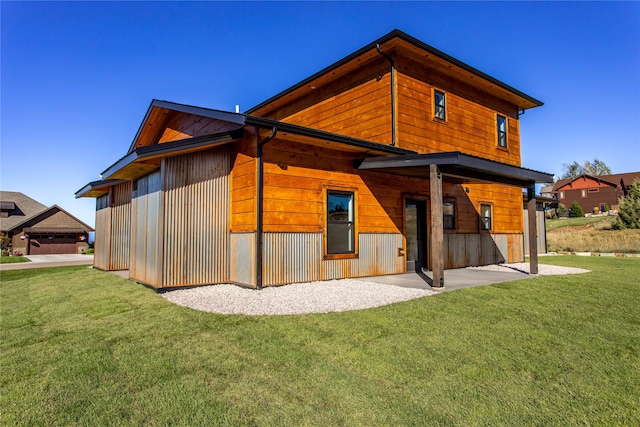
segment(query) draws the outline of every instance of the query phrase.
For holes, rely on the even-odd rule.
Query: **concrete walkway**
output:
[[[373,282],[398,286],[431,290],[436,291],[451,291],[471,287],[536,277],[524,272],[515,271],[511,272],[490,271],[475,269],[452,269],[444,271],[444,287],[439,288],[430,286],[432,277],[430,271],[419,275],[418,272],[384,276],[365,277],[357,279]]]
[[[32,262],[27,262],[11,264],[0,264],[0,271],[14,270],[36,268],[83,265],[92,265],[94,257],[93,255],[76,254],[53,254],[51,255],[35,255],[25,256]]]

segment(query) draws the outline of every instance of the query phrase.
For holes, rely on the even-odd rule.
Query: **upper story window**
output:
[[[497,142],[499,147],[507,148],[507,122],[506,117],[501,115],[497,115]]]
[[[599,188],[589,188],[588,191],[590,193],[594,193],[599,192]]]
[[[586,189],[582,189],[581,192],[581,196],[582,198],[586,198],[587,196],[587,191]]]
[[[446,116],[446,102],[445,93],[438,90],[434,90],[434,117],[441,120],[445,120]]]
[[[329,190],[327,192],[327,219],[326,250],[327,254],[355,254],[355,222],[354,215],[355,209],[354,196],[354,192]]]
[[[492,228],[492,208],[491,204],[480,204],[480,229],[484,231],[490,231]]]
[[[559,194],[559,199],[565,199],[565,195],[564,191],[560,191]]]
[[[445,200],[443,203],[443,230],[455,230],[456,221],[455,220],[455,201]]]

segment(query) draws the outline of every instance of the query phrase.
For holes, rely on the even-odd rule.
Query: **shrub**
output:
[[[84,253],[87,254],[94,254],[94,249],[92,248],[87,249]]]
[[[556,211],[558,217],[563,217],[567,215],[567,210],[565,205],[561,203],[559,203],[557,208]]]
[[[604,208],[604,212],[608,212],[610,209],[609,205],[605,203]]]
[[[618,213],[618,217],[613,222],[612,227],[617,230],[627,229],[640,229],[640,180],[635,180],[631,187],[628,195],[621,201]]]
[[[576,203],[578,202],[573,202],[573,203],[570,208],[569,212],[569,216],[572,217],[583,217],[584,215],[583,209]]]

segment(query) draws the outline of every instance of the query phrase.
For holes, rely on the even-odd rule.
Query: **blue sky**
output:
[[[1,2],[1,155],[0,189],[22,192],[47,205],[57,204],[93,226],[95,200],[74,198],[74,193],[125,154],[153,98],[234,112],[237,103],[243,112],[396,28],[546,103],[521,117],[522,166],[560,175],[564,163],[600,158],[616,173],[640,171],[640,3],[634,2],[393,2]]]

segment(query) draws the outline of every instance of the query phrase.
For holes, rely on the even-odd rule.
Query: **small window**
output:
[[[492,229],[492,206],[489,204],[480,204],[480,229],[484,231],[488,231]]]
[[[564,191],[560,191],[559,194],[559,199],[563,199],[565,198],[565,194]]]
[[[456,221],[455,220],[455,201],[445,200],[443,203],[443,230],[455,230]]]
[[[599,188],[589,188],[588,191],[590,193],[595,193],[599,192]]]
[[[507,147],[507,122],[506,117],[497,114],[497,128],[498,142],[498,146],[505,148]]]
[[[446,102],[445,93],[434,89],[434,117],[441,120],[445,120],[446,116]]]
[[[328,190],[327,195],[327,254],[351,254],[355,253],[354,193],[350,192]]]
[[[586,198],[587,196],[587,191],[586,189],[582,189],[581,192],[581,196],[582,198]]]

